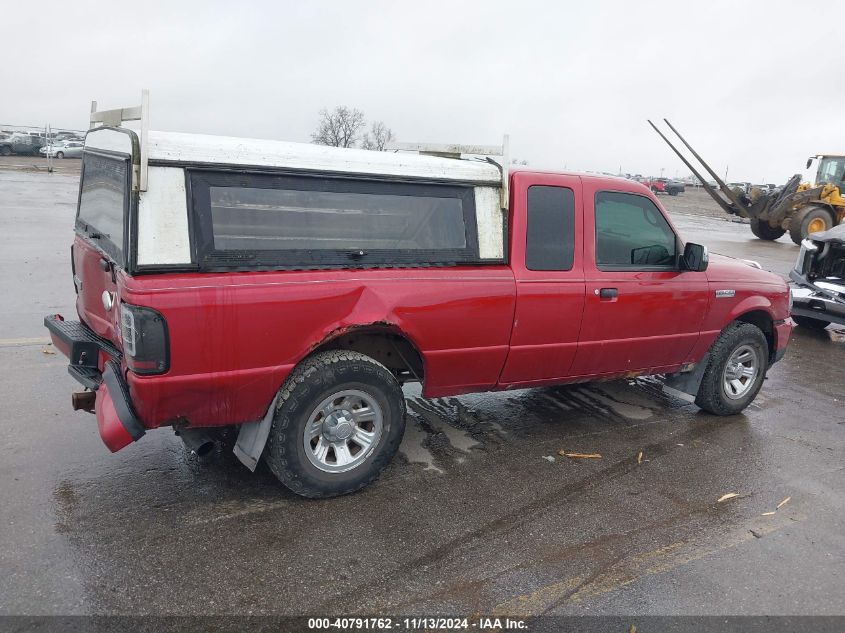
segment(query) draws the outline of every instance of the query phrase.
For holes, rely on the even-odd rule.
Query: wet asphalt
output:
[[[113,456],[101,443],[93,416],[70,410],[70,393],[77,389],[62,356],[47,346],[41,318],[51,311],[74,315],[69,257],[77,178],[74,174],[0,170],[0,426],[0,614],[511,614],[845,614],[845,418],[842,387],[845,333],[795,330],[786,359],[772,369],[757,401],[742,415],[719,419],[661,393],[659,383],[650,379],[427,400],[408,386],[408,431],[400,453],[377,483],[356,495],[327,501],[306,501],[287,492],[264,467],[253,474],[223,451],[202,463],[188,455],[169,429],[158,430]],[[747,226],[690,213],[693,191],[673,219],[686,238],[708,244],[713,251],[754,259],[785,276],[798,252],[787,236],[771,244],[754,239]],[[601,454],[601,459],[572,459],[558,455],[559,450]]]

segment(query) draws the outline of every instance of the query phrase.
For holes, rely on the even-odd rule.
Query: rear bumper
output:
[[[122,374],[120,363],[121,352],[109,342],[99,337],[84,324],[76,321],[66,321],[59,315],[51,315],[44,318],[44,323],[50,333],[54,346],[67,356],[70,362],[68,368],[69,373],[87,389],[96,391],[95,412],[99,432],[102,440],[113,453],[145,435],[145,428],[137,416],[133,407],[126,382]]]

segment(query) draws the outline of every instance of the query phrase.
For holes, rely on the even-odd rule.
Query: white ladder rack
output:
[[[462,155],[486,156],[488,162],[494,164],[499,168],[501,175],[501,188],[500,193],[502,210],[506,210],[508,206],[509,195],[508,190],[509,150],[509,136],[504,134],[502,146],[480,145],[409,143],[389,143],[384,146],[385,151],[405,151],[416,152],[420,154],[455,159],[461,159]],[[492,156],[501,156],[501,163],[490,158]]]
[[[140,121],[140,133],[139,137],[140,151],[140,161],[138,177],[133,184],[140,191],[146,191],[148,179],[148,148],[149,116],[149,89],[142,89],[141,105],[129,107],[97,111],[97,101],[92,101],[89,122],[89,129],[100,127],[120,127],[125,121]]]

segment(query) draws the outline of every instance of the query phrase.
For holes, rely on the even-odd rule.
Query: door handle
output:
[[[614,299],[618,296],[618,292],[616,288],[601,288],[598,293],[601,299],[605,300],[606,299]]]

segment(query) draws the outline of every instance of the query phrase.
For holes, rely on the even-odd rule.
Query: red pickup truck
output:
[[[86,389],[73,395],[73,408],[94,412],[102,439],[115,452],[154,429],[170,425],[197,454],[209,449],[214,430],[239,428],[235,452],[250,469],[263,458],[281,482],[300,495],[319,498],[352,492],[373,481],[396,452],[406,424],[402,383],[419,380],[426,397],[661,374],[667,386],[716,416],[739,413],[754,399],[770,366],[784,354],[791,330],[788,285],[779,277],[740,260],[709,255],[703,246],[683,242],[653,193],[639,183],[613,178],[501,168],[495,163],[438,156],[331,148],[313,145],[99,127],[87,133],[71,261],[79,322],[52,315],[44,319],[56,346],[70,358],[69,371]]]

